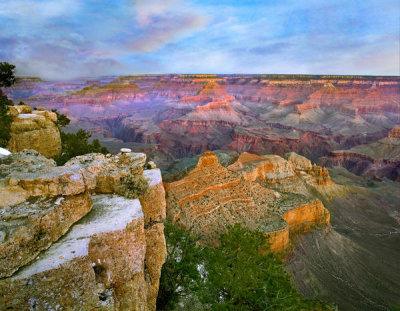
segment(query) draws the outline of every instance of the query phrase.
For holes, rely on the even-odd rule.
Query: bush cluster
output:
[[[148,182],[143,176],[135,174],[131,175],[129,175],[121,178],[120,194],[127,198],[131,199],[135,199],[147,193],[149,186]]]

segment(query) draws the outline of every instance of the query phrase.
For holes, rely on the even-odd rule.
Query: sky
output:
[[[18,75],[37,76],[50,80],[65,80],[80,77],[91,77],[109,75],[170,73],[207,73],[214,74],[249,73],[391,75],[399,75],[400,35],[400,1],[396,0],[231,0],[6,0],[0,0],[0,61],[6,61],[16,64]]]

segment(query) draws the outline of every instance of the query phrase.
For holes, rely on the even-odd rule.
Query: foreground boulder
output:
[[[46,157],[49,158],[57,156],[61,153],[61,142],[60,133],[55,123],[57,120],[57,114],[51,111],[37,110],[32,111],[28,105],[10,106],[10,113],[13,118],[11,125],[10,134],[11,136],[8,145],[8,149],[13,152],[18,152],[27,149],[32,149],[37,151]]]
[[[0,159],[0,195],[4,199],[0,206],[0,298],[0,310],[23,310],[154,310],[162,267],[166,257],[166,247],[164,235],[165,206],[165,194],[159,169],[145,170],[146,158],[144,154],[128,153],[112,156],[90,154],[72,159],[65,166],[56,167],[53,161],[45,158],[34,151],[19,152]],[[118,194],[125,177],[133,175],[142,176],[147,180],[148,188],[138,199],[127,199]]]

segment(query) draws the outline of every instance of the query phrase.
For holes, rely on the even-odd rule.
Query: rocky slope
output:
[[[337,196],[344,190],[332,183],[326,170],[314,166],[305,158],[293,153],[288,155],[288,161],[276,155],[258,156],[244,152],[233,165],[226,167],[219,164],[217,156],[212,152],[206,152],[199,160],[197,166],[182,179],[171,183],[165,183],[167,198],[167,213],[175,222],[183,225],[188,229],[202,236],[204,243],[218,244],[218,236],[229,226],[239,222],[247,227],[261,229],[266,235],[270,236],[271,248],[276,251],[283,251],[289,246],[291,237],[299,233],[307,232],[317,225],[324,225],[329,224],[330,215],[320,200],[317,199],[314,192],[324,195],[330,194]]]
[[[387,137],[372,143],[360,145],[347,150],[339,150],[331,152],[328,157],[322,157],[319,161],[320,165],[333,166],[342,166],[354,173],[371,178],[382,178],[386,177],[390,179],[400,181],[400,127],[395,127],[388,133]]]
[[[10,106],[10,112],[13,118],[11,125],[10,134],[11,136],[8,145],[8,149],[13,152],[18,152],[27,149],[32,149],[37,151],[46,157],[49,158],[59,155],[61,152],[61,140],[59,131],[55,123],[57,120],[57,116],[54,112],[42,110],[38,110],[32,111],[28,105]]]
[[[102,310],[154,310],[162,264],[167,256],[163,231],[166,205],[160,169],[143,170],[147,157],[143,154],[129,153],[110,156],[91,154],[74,158],[61,167],[55,166],[54,160],[48,160],[34,151],[19,152],[0,158],[0,293],[0,310],[55,310],[59,309]],[[149,190],[138,199],[129,199],[118,195],[124,176],[140,175],[148,181]]]
[[[398,255],[400,251],[400,183],[388,180],[371,182],[359,176],[354,175],[343,168],[336,167],[330,170],[331,177],[334,182],[345,186],[349,190],[343,195],[325,203],[332,212],[331,223],[332,227],[311,232],[297,237],[292,255],[287,262],[287,267],[297,288],[306,296],[316,298],[329,302],[334,302],[340,310],[394,310],[400,299],[400,271],[398,267]]]

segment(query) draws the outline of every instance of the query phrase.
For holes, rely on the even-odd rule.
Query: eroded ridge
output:
[[[270,237],[271,249],[277,251],[285,250],[289,246],[290,240],[290,235],[308,232],[315,226],[329,224],[330,214],[321,201],[316,197],[315,191],[322,197],[328,195],[337,196],[343,189],[331,182],[328,171],[324,168],[314,165],[307,159],[294,153],[287,154],[286,159],[275,155],[260,156],[248,153],[241,154],[236,162],[227,167],[220,165],[215,154],[208,151],[203,154],[196,167],[184,178],[179,181],[165,184],[167,193],[167,213],[177,222],[182,224],[187,228],[202,236],[203,242],[218,244],[218,236],[230,225],[240,223],[250,228],[259,228]]]

